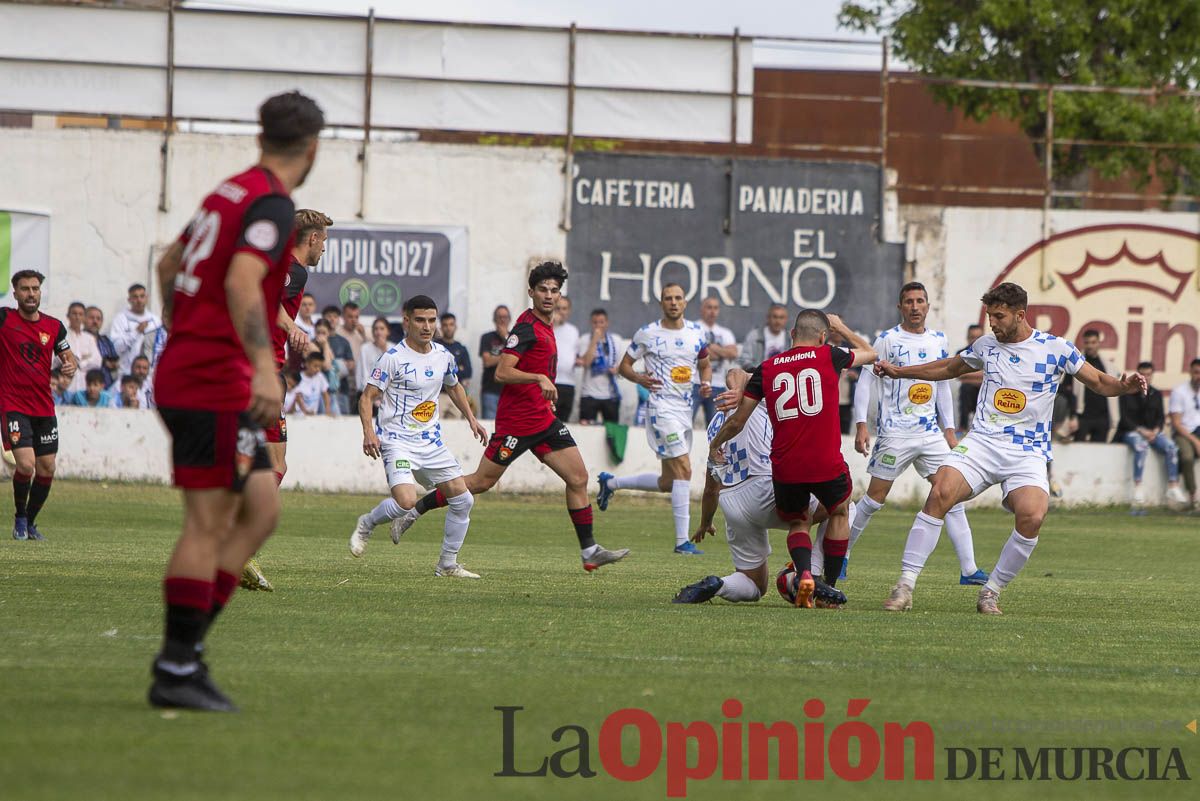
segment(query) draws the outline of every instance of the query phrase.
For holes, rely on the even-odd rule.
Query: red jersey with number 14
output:
[[[745,390],[745,397],[764,402],[772,424],[773,434],[771,458],[773,479],[781,483],[796,484],[825,482],[835,479],[848,470],[842,454],[838,389],[839,373],[852,364],[853,355],[845,349],[824,345],[795,347],[766,360],[753,372]]]
[[[294,205],[280,181],[266,169],[256,166],[223,182],[204,202],[179,239],[184,247],[174,289],[170,335],[155,372],[155,400],[160,407],[217,411],[240,411],[248,408],[253,370],[231,318],[224,284],[234,256],[243,252],[260,258],[269,268],[263,282],[265,332],[274,329],[289,263],[293,232]]]
[[[49,417],[55,414],[50,387],[52,358],[69,350],[65,327],[58,319],[39,312],[39,320],[31,321],[23,318],[16,308],[0,308],[0,411],[19,412],[30,416]]]
[[[496,414],[496,431],[505,435],[524,436],[543,432],[556,421],[552,404],[543,397],[541,387],[536,383],[503,385]],[[529,309],[520,314],[501,353],[519,356],[516,370],[547,376],[551,382],[555,382],[557,367],[557,346],[552,327],[540,319]]]

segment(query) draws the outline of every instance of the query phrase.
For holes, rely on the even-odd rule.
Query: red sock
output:
[[[808,532],[803,531],[789,533],[787,540],[787,547],[797,574],[800,575],[811,570],[811,540]]]
[[[182,577],[168,576],[163,581],[165,601],[168,607],[183,607],[196,610],[207,614],[211,608],[214,591],[214,582]]]
[[[824,548],[824,553],[828,556],[843,557],[847,554],[849,540],[832,540],[826,539],[823,544]]]
[[[213,602],[214,607],[218,606],[223,607],[228,603],[229,599],[236,589],[239,583],[239,577],[233,574],[223,570],[218,570],[214,583]]]
[[[595,544],[593,533],[593,514],[592,505],[577,509],[569,509],[569,514],[575,529],[581,550],[589,548]]]

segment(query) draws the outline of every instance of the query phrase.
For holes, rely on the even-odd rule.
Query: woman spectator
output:
[[[386,319],[378,316],[371,325],[371,340],[363,344],[358,365],[358,387],[364,387],[379,357],[393,347],[394,343],[389,341],[390,327]]]

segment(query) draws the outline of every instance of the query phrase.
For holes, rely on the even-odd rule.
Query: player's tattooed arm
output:
[[[1122,373],[1119,378],[1102,372],[1085,362],[1075,376],[1079,380],[1087,387],[1098,394],[1109,397],[1131,394],[1145,394],[1147,390],[1147,383],[1144,377],[1139,373]]]
[[[156,271],[159,283],[160,295],[162,299],[162,317],[164,327],[169,328],[173,307],[174,283],[180,268],[184,245],[176,240],[167,250],[160,259],[156,267]]]

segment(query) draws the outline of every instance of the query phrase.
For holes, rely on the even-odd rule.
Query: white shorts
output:
[[[726,520],[726,535],[734,567],[740,570],[751,570],[764,564],[772,552],[768,536],[768,529],[787,529],[788,525],[778,517],[775,511],[773,484],[771,476],[753,476],[731,488],[722,490],[719,497],[719,505]]]
[[[870,476],[893,482],[912,464],[920,475],[926,478],[934,474],[951,452],[943,434],[936,432],[926,432],[922,437],[899,435],[882,435],[877,438],[866,470]]]
[[[691,454],[693,438],[692,412],[690,406],[686,410],[670,408],[664,409],[652,409],[647,417],[646,428],[647,441],[661,461]]]
[[[1004,497],[1003,505],[1006,510],[1012,511],[1007,502],[1007,496],[1016,489],[1029,486],[1037,487],[1048,495],[1047,460],[1041,453],[1034,451],[1024,451],[1002,446],[988,438],[969,433],[959,443],[945,460],[944,465],[953,468],[961,474],[970,486],[973,497],[994,485],[1000,484]]]
[[[427,488],[464,476],[462,468],[445,445],[426,442],[384,442],[381,449],[389,488],[404,484],[420,484]]]

